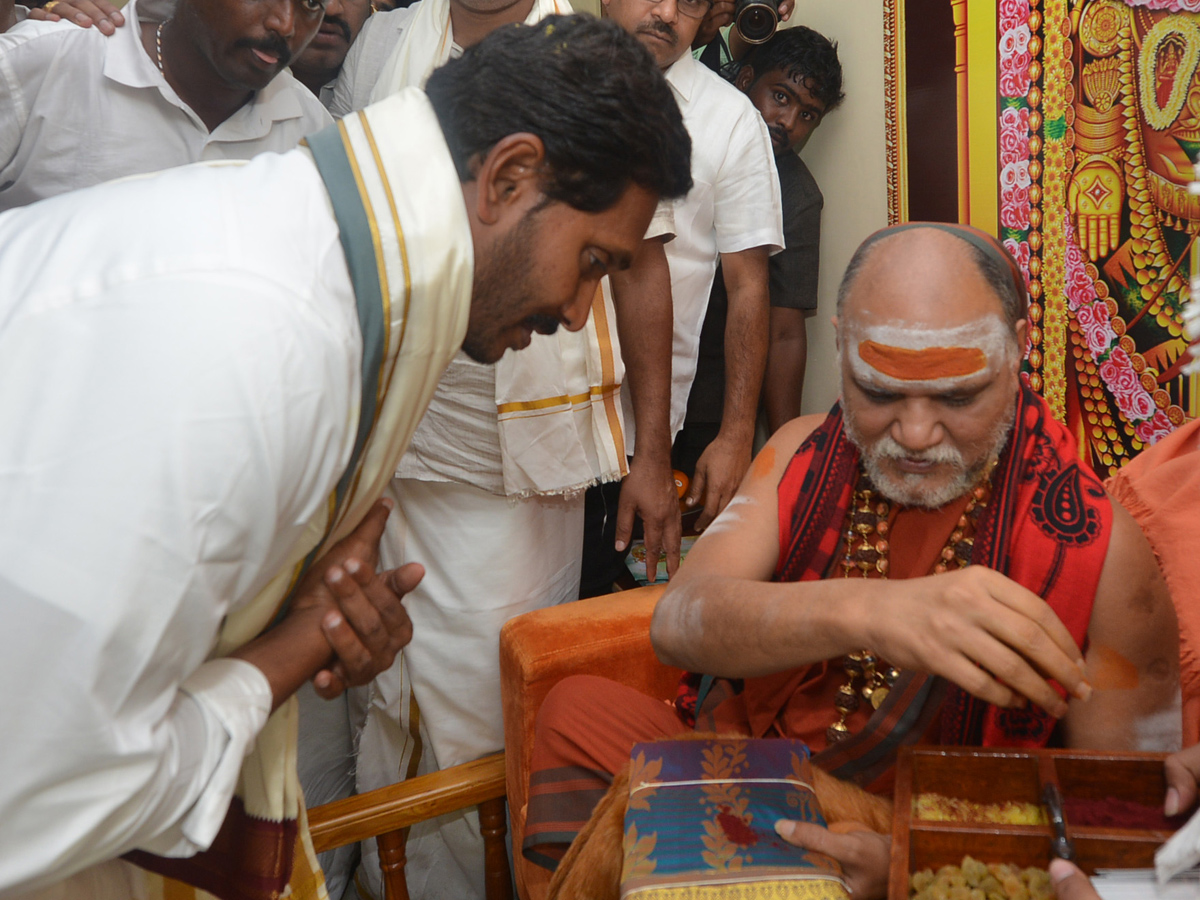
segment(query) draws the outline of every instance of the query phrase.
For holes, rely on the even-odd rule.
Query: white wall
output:
[[[837,42],[844,73],[845,102],[820,125],[801,154],[820,186],[824,197],[818,314],[808,319],[809,351],[803,401],[804,413],[825,413],[838,395],[838,375],[835,363],[834,333],[829,320],[834,313],[837,284],[854,250],[869,233],[887,224],[883,39],[883,3],[878,0],[799,0],[790,23],[807,25]]]

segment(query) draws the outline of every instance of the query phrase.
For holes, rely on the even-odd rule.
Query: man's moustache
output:
[[[657,22],[653,24],[640,26],[637,30],[638,33],[657,34],[668,39],[673,43],[677,42],[678,36],[674,29],[665,23]]]
[[[870,448],[870,452],[879,459],[888,459],[894,461],[908,461],[956,465],[960,466],[964,464],[962,453],[956,448],[943,443],[923,450],[911,450],[889,436],[884,435]]]
[[[778,140],[779,144],[786,147],[788,143],[788,133],[784,128],[772,127],[768,129],[772,135]]]
[[[243,38],[235,41],[234,46],[240,48],[256,49],[278,58],[280,67],[285,67],[289,64],[292,54],[286,42],[277,36],[260,39]]]
[[[528,317],[524,320],[523,324],[544,335],[550,335],[556,332],[560,323],[558,319],[553,316],[541,314],[536,314]]]

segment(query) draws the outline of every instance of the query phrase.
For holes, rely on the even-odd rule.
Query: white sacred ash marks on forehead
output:
[[[992,378],[1009,361],[1016,344],[1011,328],[998,316],[989,315],[973,322],[950,328],[933,328],[895,321],[873,324],[851,323],[845,332],[851,370],[858,381],[866,386],[908,391],[946,392]]]

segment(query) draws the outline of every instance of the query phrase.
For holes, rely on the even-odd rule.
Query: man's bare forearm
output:
[[[662,240],[653,238],[644,241],[630,269],[612,274],[610,278],[622,355],[627,373],[627,386],[631,393],[636,432],[636,459],[656,464],[669,465],[671,443],[670,424],[670,402],[673,325],[673,309],[669,271]]]
[[[722,265],[728,296],[728,312],[725,333],[725,383],[724,408],[720,430],[721,437],[752,442],[759,399],[766,364],[769,330],[768,254],[764,247],[738,253],[722,255]]]
[[[659,659],[669,665],[726,677],[757,677],[837,657],[863,646],[864,636],[855,633],[854,623],[864,621],[859,607],[866,596],[878,593],[878,587],[864,580],[834,580],[797,583],[775,583],[710,575],[688,577],[685,566],[656,606],[651,627],[652,642]]]
[[[803,310],[773,307],[770,311],[770,340],[767,353],[766,373],[763,388],[763,403],[770,433],[774,434],[783,424],[801,415],[802,396],[807,356],[807,335]]]
[[[277,626],[230,655],[249,662],[262,671],[271,687],[273,697],[272,710],[276,708],[318,672],[334,663],[334,654],[322,630],[321,621],[327,611],[314,608],[286,618]]]

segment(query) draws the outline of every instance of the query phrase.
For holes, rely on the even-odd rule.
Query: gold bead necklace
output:
[[[891,504],[887,499],[877,494],[865,473],[860,470],[845,520],[845,554],[840,562],[843,578],[889,578],[889,541]],[[848,680],[838,688],[834,703],[839,719],[826,729],[826,738],[829,745],[843,740],[851,734],[845,720],[865,701],[877,710],[881,706],[901,671],[881,660],[867,648],[844,656],[842,664]],[[932,570],[937,574],[969,566],[978,519],[990,499],[990,478],[995,465],[993,461],[977,486],[972,490],[967,504]]]

